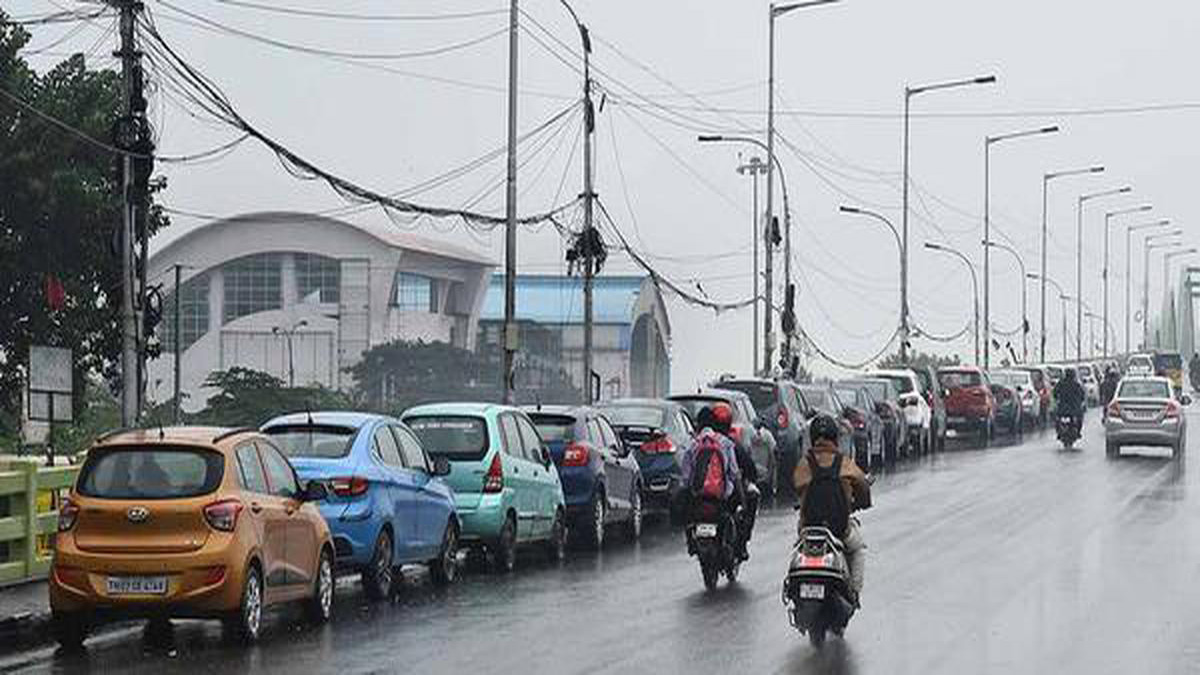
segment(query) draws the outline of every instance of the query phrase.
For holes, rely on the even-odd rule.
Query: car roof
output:
[[[916,373],[907,369],[876,369],[874,370],[868,371],[868,375],[880,377],[900,377],[913,378],[917,377]]]
[[[715,399],[724,400],[750,398],[747,394],[738,390],[712,388],[708,388],[694,393],[689,393],[677,394],[670,396],[670,400],[677,400]]]
[[[956,366],[952,366],[940,367],[938,370],[939,373],[983,373],[982,369],[976,366],[960,365]]]
[[[602,409],[608,407],[631,407],[638,406],[642,407],[673,408],[679,407],[678,402],[665,399],[641,398],[622,398],[598,403],[597,407]]]
[[[504,412],[521,412],[520,408],[506,405],[486,402],[452,402],[450,403],[436,403],[419,405],[405,411],[402,417],[420,414],[426,415],[430,414],[453,415],[482,416]]]
[[[595,413],[594,409],[586,406],[574,405],[537,405],[533,406],[522,406],[522,408],[528,415],[545,414],[550,414],[562,416],[569,416],[578,417],[589,413]]]
[[[374,413],[350,411],[315,411],[291,413],[273,418],[262,426],[263,429],[274,426],[306,424],[310,422],[319,425],[344,426],[360,429],[368,424],[380,421],[386,421],[399,422],[396,418],[382,414]]]
[[[102,436],[95,441],[95,447],[118,445],[157,445],[185,444],[211,448],[216,447],[220,441],[240,435],[257,433],[257,429],[247,428],[243,429],[211,426],[180,426],[178,427],[155,427],[143,429],[118,430]]]

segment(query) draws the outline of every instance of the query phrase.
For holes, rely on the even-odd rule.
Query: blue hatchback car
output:
[[[457,577],[458,542],[461,529],[453,493],[442,477],[449,473],[449,464],[443,457],[431,461],[417,436],[399,420],[382,415],[347,412],[317,412],[286,415],[267,422],[262,428],[286,454],[302,480],[321,480],[327,483],[329,497],[318,505],[332,532],[339,571],[361,573],[364,590],[372,600],[389,596],[401,564],[428,564],[433,582],[446,586]]]

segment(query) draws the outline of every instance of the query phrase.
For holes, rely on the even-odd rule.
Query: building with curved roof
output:
[[[148,278],[163,283],[163,355],[148,365],[148,398],[160,401],[170,399],[173,390],[174,310],[178,298],[180,322],[181,375],[184,409],[192,411],[202,408],[208,395],[201,385],[210,372],[238,366],[267,372],[299,386],[313,384],[345,390],[352,384],[346,371],[370,347],[402,339],[447,342],[466,349],[474,349],[478,320],[494,265],[492,261],[474,251],[392,227],[374,227],[306,213],[264,212],[213,221],[184,234],[155,253],[149,260]],[[181,284],[176,295],[172,273],[175,265],[181,266]]]

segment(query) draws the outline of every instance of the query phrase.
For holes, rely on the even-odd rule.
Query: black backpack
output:
[[[848,525],[850,509],[840,475],[843,456],[837,454],[832,465],[827,468],[821,467],[812,455],[806,457],[812,477],[806,491],[802,510],[805,526],[825,526],[839,539],[844,538]]]

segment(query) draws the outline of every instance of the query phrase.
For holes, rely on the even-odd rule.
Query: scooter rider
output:
[[[1071,415],[1081,427],[1086,403],[1086,392],[1078,379],[1076,369],[1068,367],[1064,370],[1064,375],[1055,386],[1053,391],[1056,403],[1058,415]]]
[[[746,507],[739,512],[738,528],[739,538],[739,554],[744,561],[749,559],[747,545],[751,538],[759,505],[760,493],[757,487],[758,477],[757,467],[748,451],[732,440],[733,411],[729,405],[723,402],[718,402],[711,407],[715,424],[714,429],[732,442],[740,474],[740,489],[735,495]]]
[[[693,485],[696,462],[702,448],[715,446],[724,468],[722,473],[724,484],[722,497],[731,512],[735,512],[737,505],[743,502],[741,495],[742,488],[741,477],[735,444],[719,428],[714,410],[719,404],[703,408],[698,412],[695,425],[699,430],[689,445],[679,457],[682,484],[691,488]],[[680,499],[685,500],[680,505],[680,512],[691,518],[694,496],[691,489],[680,491]]]
[[[730,438],[733,413],[729,405],[723,402],[718,402],[702,409],[697,415],[696,426],[701,430],[680,458],[681,477],[684,485],[692,485],[692,478],[699,448],[705,443],[714,441],[719,443],[721,454],[728,469],[725,473],[726,484],[725,499],[731,512],[738,514],[737,526],[738,534],[738,554],[744,560],[748,559],[747,543],[752,533],[758,508],[759,494],[754,482],[757,477],[756,467],[748,454],[741,450]],[[690,513],[690,503],[684,507],[683,513]],[[705,439],[706,434],[711,434],[715,439]],[[739,505],[745,505],[744,509],[738,510]]]
[[[830,522],[810,522],[817,512],[828,514],[833,510],[845,509],[844,517],[834,518],[847,524],[844,532],[833,532],[842,539],[850,576],[850,589],[855,606],[859,606],[859,597],[863,588],[866,545],[862,537],[860,522],[851,514],[871,507],[870,486],[865,475],[851,456],[843,455],[838,446],[839,424],[828,414],[820,414],[810,421],[811,447],[796,467],[793,478],[800,509],[799,528],[820,524],[833,528]],[[827,476],[829,471],[834,471],[845,497],[836,504],[811,504],[809,488]],[[814,489],[812,495],[828,492]]]

